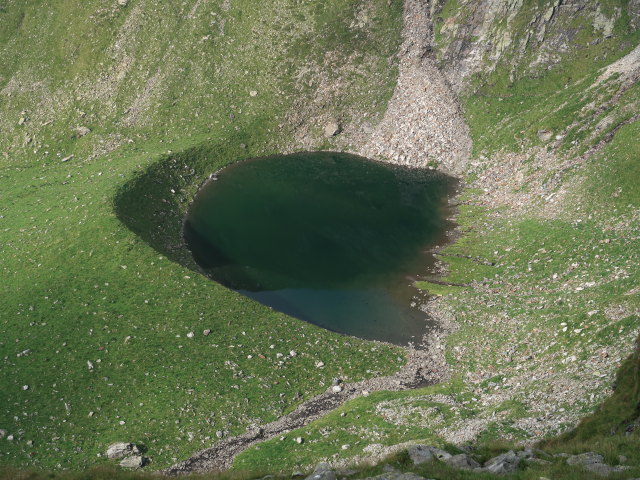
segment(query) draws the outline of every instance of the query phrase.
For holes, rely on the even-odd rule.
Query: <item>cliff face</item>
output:
[[[604,40],[621,35],[627,30],[637,30],[640,24],[640,1],[635,0],[616,2],[597,2],[589,0],[560,0],[531,2],[522,0],[459,0],[453,1],[435,0],[430,9],[434,19],[438,64],[458,92],[480,86],[488,75],[501,68],[506,74],[510,83],[525,77],[539,77],[568,59],[586,54]]]

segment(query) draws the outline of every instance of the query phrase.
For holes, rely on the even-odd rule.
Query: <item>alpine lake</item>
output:
[[[437,262],[432,249],[446,241],[452,225],[448,219],[448,199],[455,187],[453,178],[429,169],[411,169],[373,161],[346,153],[314,152],[253,159],[232,164],[211,177],[196,196],[184,222],[184,238],[197,264],[213,280],[274,309],[330,330],[357,337],[403,345],[418,343],[434,324],[419,307],[426,302],[426,294],[414,286],[416,280],[434,275]]]

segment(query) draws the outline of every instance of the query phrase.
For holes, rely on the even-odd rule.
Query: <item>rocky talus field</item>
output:
[[[516,478],[523,479],[640,478],[640,383],[638,342],[640,311],[640,0],[591,0],[183,0],[76,0],[27,2],[3,0],[0,9],[0,478],[131,479],[193,474],[193,478],[241,480],[274,478],[411,480]],[[456,227],[446,244],[437,247],[438,272],[417,272],[416,286],[429,295],[416,301],[439,325],[417,345],[403,347],[342,336],[276,312],[207,279],[194,262],[182,239],[182,222],[194,194],[210,176],[233,161],[308,150],[346,151],[389,163],[440,170],[461,180],[449,207]]]

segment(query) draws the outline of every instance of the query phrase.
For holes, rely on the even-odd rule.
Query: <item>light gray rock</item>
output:
[[[139,469],[143,467],[145,463],[144,457],[137,455],[127,457],[121,461],[119,465],[124,468],[133,469]]]
[[[516,452],[516,454],[519,458],[524,459],[535,458],[536,456],[535,452],[531,449],[527,449],[520,451]]]
[[[77,127],[75,131],[76,131],[77,137],[80,138],[85,136],[91,132],[91,131],[88,127],[82,126],[78,127]]]
[[[500,475],[513,473],[517,470],[522,458],[512,451],[509,451],[491,459],[486,462],[483,467],[483,470]]]
[[[4,439],[6,436],[7,435],[7,431],[3,429],[0,429],[0,439]]]
[[[458,454],[445,459],[444,458],[444,462],[448,465],[454,468],[470,470],[482,467],[479,463],[466,454]]]
[[[358,470],[351,469],[347,468],[348,469],[339,469],[335,471],[336,475],[342,478],[343,477],[349,477],[359,473]]]
[[[545,142],[549,141],[552,137],[553,135],[551,131],[547,130],[539,130],[537,133],[538,137],[541,141]]]
[[[134,449],[135,445],[131,443],[118,442],[110,445],[107,449],[106,454],[107,458],[112,459],[118,459],[126,457],[134,454]]]
[[[128,0],[117,0],[117,4],[122,7],[126,7],[128,3]]]
[[[336,476],[330,465],[327,463],[322,462],[317,465],[312,474],[308,476],[305,480],[336,480]]]
[[[422,445],[414,445],[408,449],[408,453],[414,465],[417,465],[425,463],[432,462],[435,458],[429,447]]]
[[[536,458],[525,458],[524,461],[529,464],[548,465],[552,464],[551,463],[550,461],[542,459]]]
[[[324,129],[324,133],[325,137],[329,138],[335,136],[339,133],[340,133],[340,125],[335,121],[330,121],[325,125]]]
[[[366,480],[426,480],[425,478],[419,475],[412,472],[403,473],[401,472],[390,472],[388,473],[384,473],[375,477],[372,477]]]
[[[422,445],[415,445],[408,448],[408,453],[415,466],[416,465],[429,462],[437,459],[442,461],[451,457],[449,453],[441,449],[434,447]]]
[[[584,466],[594,464],[600,464],[604,463],[604,457],[601,455],[594,452],[589,452],[581,454],[569,456],[565,462],[569,465],[577,465]]]
[[[625,467],[612,467],[604,463],[604,457],[601,455],[594,452],[587,452],[582,454],[569,456],[566,461],[568,465],[579,466],[591,472],[602,476],[606,476],[613,472],[624,471]]]

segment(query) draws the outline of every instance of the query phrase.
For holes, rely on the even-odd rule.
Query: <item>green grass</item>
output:
[[[464,287],[418,282],[418,286],[439,297],[439,307],[455,319],[458,329],[447,338],[445,354],[453,376],[450,382],[412,392],[370,395],[290,435],[306,435],[312,443],[304,449],[290,451],[274,440],[244,452],[236,460],[235,469],[279,464],[295,470],[312,458],[347,461],[367,454],[354,443],[351,423],[344,420],[355,415],[375,426],[376,438],[366,429],[358,433],[366,442],[390,446],[405,440],[443,446],[449,433],[478,420],[482,425],[473,444],[483,458],[516,447],[534,436],[547,438],[552,452],[600,450],[613,465],[618,463],[616,451],[628,452],[629,464],[636,466],[636,433],[625,437],[620,426],[637,418],[637,380],[635,359],[624,361],[638,334],[639,295],[634,290],[640,283],[638,221],[639,192],[633,185],[638,176],[638,122],[617,128],[637,110],[637,85],[621,93],[616,102],[609,102],[620,89],[615,77],[591,89],[600,68],[630,51],[638,42],[637,32],[628,32],[622,23],[616,25],[616,36],[589,47],[583,46],[594,38],[582,17],[569,20],[580,30],[578,48],[568,50],[560,64],[544,75],[526,74],[525,63],[538,53],[533,47],[521,61],[515,80],[509,80],[507,65],[515,59],[507,53],[492,74],[484,76],[464,101],[474,143],[474,155],[489,171],[501,161],[505,152],[514,152],[528,159],[521,164],[525,179],[542,167],[547,182],[561,175],[555,190],[567,189],[566,201],[550,214],[538,215],[542,201],[531,200],[532,209],[515,213],[507,206],[481,204],[482,193],[474,183],[484,171],[476,168],[468,177],[470,186],[461,197],[457,217],[461,236],[440,255],[449,268],[443,283]],[[526,468],[515,478],[584,478],[584,474],[556,459],[551,466]],[[536,134],[543,128],[563,137],[543,148],[556,155],[557,163],[540,166],[534,150],[544,146]],[[588,417],[574,434],[571,419],[556,427],[534,419],[533,427],[521,423],[522,418],[564,416],[568,418]],[[613,140],[598,153],[562,171],[564,161],[577,158],[613,131]],[[442,466],[424,470],[424,476],[438,478],[483,478],[473,473],[451,472]],[[547,398],[572,388],[572,381],[580,389],[575,401],[546,403]],[[461,2],[447,2],[439,15],[465,17]],[[518,25],[528,25],[529,4],[511,28],[519,36]],[[325,443],[351,445],[347,450],[327,449]],[[602,131],[597,125],[608,115],[613,121]],[[518,190],[525,195],[531,190],[526,180]],[[438,33],[440,46],[447,40],[445,34]],[[606,397],[614,385],[618,385],[612,397]],[[607,428],[619,432],[608,438]],[[613,377],[618,365],[618,381]]]
[[[96,0],[29,3],[10,0],[0,6],[0,267],[4,285],[0,301],[0,426],[15,440],[0,439],[0,478],[148,478],[107,469],[82,473],[64,472],[107,463],[101,455],[112,441],[132,441],[143,445],[157,470],[216,442],[218,432],[234,436],[253,424],[270,422],[330,386],[333,376],[351,381],[393,372],[404,362],[399,350],[333,334],[270,310],[203,278],[181,243],[180,222],[196,190],[209,174],[233,161],[294,149],[302,128],[319,135],[326,115],[346,121],[366,114],[378,119],[392,93],[396,72],[393,58],[400,41],[401,2],[340,0],[311,3],[290,0],[218,2],[131,0],[125,9]],[[638,433],[625,431],[638,417],[637,357],[624,359],[638,333],[640,266],[637,122],[622,126],[638,110],[640,87],[632,86],[615,101],[616,78],[589,90],[601,67],[630,51],[640,38],[622,13],[611,38],[589,44],[600,35],[581,14],[553,26],[579,32],[559,64],[544,74],[528,67],[539,51],[534,44],[521,57],[508,48],[492,73],[474,79],[464,101],[477,159],[495,167],[504,152],[522,153],[525,178],[540,168],[531,150],[544,147],[559,160],[544,175],[554,179],[562,161],[575,159],[610,134],[615,136],[600,152],[565,169],[559,186],[568,189],[567,203],[552,215],[541,216],[535,207],[523,214],[480,202],[483,193],[473,183],[484,172],[471,170],[458,214],[461,237],[441,253],[450,271],[443,281],[456,286],[421,283],[459,327],[445,342],[452,380],[412,392],[380,392],[355,400],[303,428],[250,448],[238,457],[228,479],[256,478],[263,473],[305,469],[322,458],[346,461],[367,455],[369,444],[390,446],[411,440],[450,448],[446,434],[477,420],[483,422],[474,445],[483,459],[536,436],[550,452],[597,450],[613,464],[624,453],[639,476]],[[585,478],[558,458],[549,466],[528,466],[513,478]],[[533,430],[519,421],[532,415],[560,415],[562,409],[586,420]],[[532,406],[567,389],[566,381],[585,385],[576,403],[558,402],[532,413]],[[413,470],[431,478],[491,478],[437,464]],[[550,4],[530,1],[506,28],[522,39],[534,8]],[[462,0],[449,1],[439,14],[444,20],[469,14]],[[543,146],[536,133],[543,128],[564,137]],[[313,97],[318,85],[340,84],[331,95]],[[452,38],[437,25],[439,55]],[[608,15],[627,3],[612,0],[601,4]],[[405,471],[409,466],[403,453],[387,460]],[[355,479],[382,471],[380,466],[361,467]],[[275,354],[297,350],[296,358],[280,363]],[[60,473],[15,473],[21,466]],[[331,150],[333,141],[315,137],[315,145]],[[79,139],[75,127],[89,126],[91,133]],[[524,194],[534,189],[525,182],[518,190]]]
[[[61,3],[4,1],[0,31],[0,158],[0,271],[4,282],[0,303],[0,372],[0,425],[14,440],[0,440],[0,464],[49,469],[83,469],[106,461],[100,456],[113,441],[132,441],[145,446],[154,470],[165,467],[215,442],[219,431],[226,436],[244,432],[247,427],[272,421],[330,385],[333,376],[351,381],[393,372],[405,361],[400,350],[334,334],[282,315],[211,282],[197,272],[180,238],[181,219],[194,193],[208,175],[231,162],[294,148],[288,115],[306,104],[306,91],[297,79],[302,71],[317,84],[319,71],[330,70],[323,82],[341,80],[345,73],[331,70],[334,63],[349,67],[352,54],[367,55],[367,62],[354,67],[354,79],[343,78],[345,88],[322,107],[338,118],[380,112],[392,92],[395,68],[388,63],[398,47],[401,2],[372,1],[367,26],[351,27],[359,13],[356,1],[329,1],[318,11],[314,4],[282,0],[264,3],[234,1],[228,10],[222,1],[173,3],[132,0],[124,9],[111,2],[67,0]],[[281,363],[275,354],[297,350],[297,358]],[[338,18],[335,37],[326,34],[332,18]],[[87,126],[92,132],[79,139],[75,127]],[[327,63],[325,57],[338,43],[346,41]],[[327,366],[321,370],[314,366],[322,358]]]

